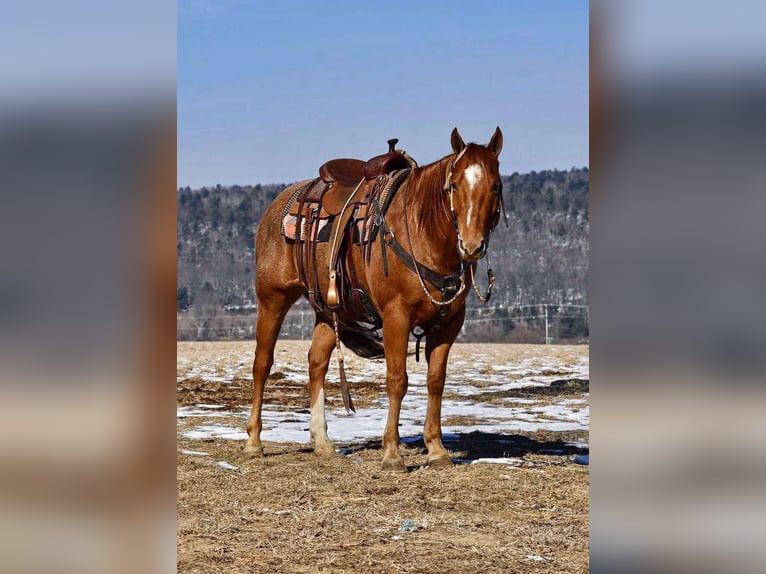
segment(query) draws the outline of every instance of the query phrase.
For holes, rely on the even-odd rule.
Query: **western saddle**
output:
[[[367,250],[365,257],[369,261],[369,247],[377,234],[380,221],[396,191],[417,164],[406,152],[394,149],[399,139],[390,139],[388,152],[365,161],[348,158],[332,159],[319,168],[319,176],[298,187],[288,201],[282,215],[282,233],[288,242],[295,243],[295,259],[300,279],[314,308],[329,315],[343,309],[351,321],[370,324],[375,328],[380,327],[381,321],[363,288],[357,283],[355,271],[349,260],[352,244],[360,245]],[[329,242],[329,287],[325,297],[319,292],[319,265],[316,254],[317,243]],[[345,321],[345,327],[354,326]]]
[[[373,180],[380,176],[385,176],[396,170],[407,169],[414,167],[415,163],[404,151],[394,149],[398,139],[388,139],[389,152],[372,158],[366,162],[357,159],[343,158],[329,160],[319,168],[319,180],[328,185],[326,190],[320,185],[314,185],[307,189],[306,200],[312,202],[321,202],[326,212],[332,215],[338,215],[349,196],[360,182]]]

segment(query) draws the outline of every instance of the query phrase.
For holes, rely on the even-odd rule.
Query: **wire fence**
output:
[[[549,344],[574,343],[586,343],[589,339],[589,307],[585,305],[557,304],[531,304],[525,305],[476,308],[467,308],[465,321],[458,342],[473,342],[544,343]],[[239,340],[255,339],[255,328],[258,312],[237,313],[216,311],[205,315],[194,316],[184,313],[177,314],[177,340],[182,341]],[[280,333],[280,339],[311,339],[316,316],[312,309],[294,308],[287,314]]]

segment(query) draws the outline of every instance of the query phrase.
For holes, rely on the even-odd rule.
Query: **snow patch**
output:
[[[589,402],[582,398],[561,397],[548,404],[542,404],[533,398],[508,397],[496,404],[475,400],[476,395],[497,393],[528,386],[546,387],[556,380],[589,377],[589,360],[587,356],[563,358],[555,357],[524,358],[512,364],[496,364],[491,356],[478,356],[472,361],[461,359],[450,361],[446,391],[450,398],[444,398],[442,406],[442,421],[465,417],[466,423],[444,425],[445,439],[452,433],[480,432],[506,434],[522,431],[566,431],[587,430],[589,423]],[[358,361],[352,368],[356,375],[350,377],[352,395],[354,382],[377,382],[381,384],[381,393],[368,408],[359,408],[355,414],[346,414],[339,397],[327,396],[326,417],[330,441],[353,442],[381,438],[386,424],[388,402],[384,391],[385,365],[383,361]],[[199,404],[177,408],[177,420],[199,418],[201,423],[178,434],[186,439],[211,439],[246,440],[245,425],[250,413],[250,405],[243,405],[232,412],[221,405]],[[262,441],[307,443],[310,439],[310,417],[302,400],[297,400],[294,406],[264,404]],[[402,406],[399,431],[401,436],[421,440],[427,405],[426,365],[422,362],[410,365],[409,389]],[[295,399],[305,399],[308,394],[306,365],[277,364],[272,373],[281,372],[280,384],[296,383]],[[217,368],[214,361],[190,369],[185,376],[197,376],[209,381],[232,380],[238,368],[224,369]],[[328,381],[337,380],[336,368],[332,362]],[[223,418],[234,419],[240,423],[221,424],[215,421]],[[232,360],[233,365],[243,363]]]

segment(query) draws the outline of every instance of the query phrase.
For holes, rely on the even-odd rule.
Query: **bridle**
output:
[[[484,303],[489,301],[495,281],[495,277],[489,262],[488,248],[490,240],[487,240],[487,268],[488,286],[486,294],[482,294],[476,283],[474,273],[475,263],[468,263],[461,257],[461,264],[460,287],[452,297],[444,301],[438,301],[431,294],[426,285],[419,268],[415,264],[414,269],[424,293],[431,303],[439,307],[445,308],[451,304],[462,294],[466,287],[465,274],[467,266],[470,274],[473,289],[480,301]],[[458,247],[462,240],[457,221],[457,215],[454,208],[453,195],[455,185],[452,179],[455,167],[459,160],[463,157],[467,150],[467,145],[459,152],[451,163],[445,182],[444,191],[448,194],[450,202],[450,210],[454,227],[458,238]],[[414,258],[414,251],[409,230],[408,221],[409,217],[404,216],[405,232],[410,252]],[[497,211],[502,211],[507,228],[508,226],[507,214],[505,211],[501,188],[499,192],[500,201]],[[407,204],[408,186],[405,190],[405,205]],[[495,225],[490,231],[490,235],[494,231]]]
[[[457,246],[462,245],[462,239],[458,225],[456,212],[454,207],[453,196],[453,192],[456,186],[452,178],[454,171],[456,165],[466,152],[469,146],[465,146],[456,156],[452,162],[445,181],[444,190],[449,196],[450,207],[453,223],[458,239]],[[495,278],[489,262],[489,238],[487,238],[486,250],[488,286],[486,294],[482,295],[475,281],[474,273],[475,263],[468,263],[473,289],[479,299],[482,303],[488,302],[491,296]],[[507,229],[509,226],[507,216],[504,206],[502,187],[499,188],[499,199],[498,212],[502,212]],[[465,271],[466,262],[463,259],[463,276]],[[490,231],[490,237],[496,227],[496,223]]]
[[[448,193],[450,201],[450,209],[454,225],[458,238],[458,246],[462,240],[457,223],[457,216],[454,208],[453,197],[453,192],[456,187],[452,179],[455,166],[465,153],[467,149],[467,146],[460,151],[452,162],[445,181],[444,191]],[[506,228],[509,228],[507,213],[505,210],[502,189],[502,185],[498,192],[499,198],[500,200],[498,208],[498,212],[502,212],[506,226]],[[491,231],[490,229],[490,236],[494,229],[494,225]]]

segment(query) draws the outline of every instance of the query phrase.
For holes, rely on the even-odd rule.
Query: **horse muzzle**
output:
[[[477,243],[464,242],[460,237],[458,243],[458,251],[463,259],[469,261],[478,261],[486,255],[487,247],[487,241],[481,240]]]

